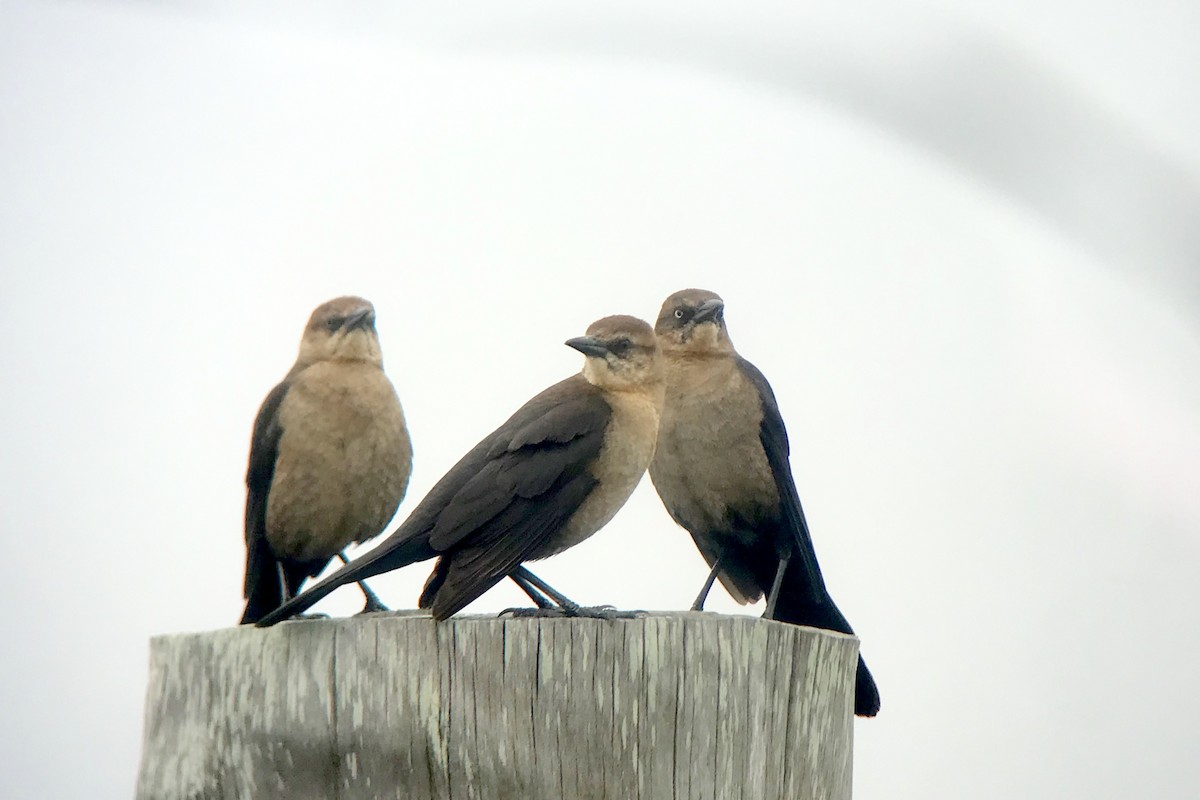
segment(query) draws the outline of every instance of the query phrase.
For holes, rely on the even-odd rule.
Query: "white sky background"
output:
[[[734,341],[772,380],[792,436],[793,462],[829,587],[857,630],[884,697],[881,716],[855,724],[857,798],[1196,798],[1200,660],[1200,100],[1200,10],[1186,3],[1041,3],[809,6],[769,2],[734,16],[692,3],[458,5],[453,16],[358,4],[354,13],[278,6],[0,3],[0,410],[0,534],[5,538],[0,795],[7,797],[131,797],[139,758],[149,636],[232,625],[241,610],[243,482],[250,425],[261,398],[288,369],[311,307],[337,294],[360,293],[376,303],[385,361],[408,413],[417,459],[402,517],[464,452],[536,391],[580,368],[580,356],[560,343],[607,313],[653,317],[666,294],[693,285],[721,292]],[[608,529],[536,570],[576,600],[650,609],[686,608],[706,573],[686,533],[670,522],[647,480]],[[420,564],[372,582],[393,607],[412,607],[429,566]],[[494,611],[522,600],[504,584],[471,610]],[[362,599],[343,589],[320,608],[349,614]],[[718,589],[709,608],[751,614],[733,603]]]

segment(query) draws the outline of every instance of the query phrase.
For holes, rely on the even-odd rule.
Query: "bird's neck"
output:
[[[666,382],[669,395],[673,396],[685,393],[690,393],[729,379],[738,368],[733,353],[701,352],[688,351],[674,353],[668,352],[665,361]]]

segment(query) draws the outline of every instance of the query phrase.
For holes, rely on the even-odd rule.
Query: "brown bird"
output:
[[[247,477],[245,524],[247,555],[244,589],[246,606],[240,623],[255,623],[297,592],[306,578],[316,576],[336,554],[344,561],[343,547],[376,537],[393,517],[405,493],[411,472],[412,450],[403,412],[394,388],[384,372],[372,303],[358,297],[340,297],[315,308],[304,330],[296,362],[281,383],[269,393],[260,408],[254,424]],[[371,591],[363,584],[368,610],[383,609]]]
[[[853,634],[853,630],[828,593],[823,580],[790,467],[788,437],[772,389],[759,369],[736,353],[723,320],[724,302],[714,292],[692,289],[675,292],[663,303],[655,328],[665,359],[667,394],[656,454],[648,470],[654,485],[671,517],[689,532],[712,571],[693,607],[699,611],[716,577],[739,603],[751,603],[767,595],[766,618]],[[875,681],[860,656],[856,676],[855,714],[874,717],[881,705]]]
[[[470,451],[436,484],[403,524],[378,547],[313,586],[259,622],[265,627],[306,609],[339,586],[437,556],[438,561],[418,603],[440,621],[454,614],[508,575],[538,600],[531,584],[550,591],[522,566],[524,562],[549,557],[583,541],[608,522],[626,501],[644,473],[654,451],[664,396],[661,357],[656,338],[648,323],[629,316],[609,316],[590,325],[586,335],[565,342],[586,356],[583,371],[540,392]],[[557,595],[570,614],[582,610]]]

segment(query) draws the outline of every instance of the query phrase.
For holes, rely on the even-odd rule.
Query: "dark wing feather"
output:
[[[447,552],[459,546],[472,546],[491,537],[487,526],[515,502],[522,499],[553,503],[553,489],[563,476],[572,476],[584,470],[600,451],[611,410],[598,391],[578,375],[551,387],[527,403],[490,437],[487,460],[472,469],[439,513],[430,535],[430,544],[436,551]]]
[[[439,517],[430,540],[432,547],[447,554],[448,564],[434,592],[425,592],[424,601],[431,603],[435,618],[446,618],[471,602],[525,561],[547,552],[555,535],[567,523],[598,482],[586,469],[600,452],[611,409],[596,390],[579,376],[556,386],[548,398],[553,403],[546,412],[538,397],[513,417],[489,450],[490,461],[464,484]]]
[[[545,496],[534,498],[516,498],[500,513],[472,535],[471,545],[457,549],[446,557],[450,561],[441,584],[430,599],[433,616],[437,619],[445,619],[475,600],[525,561],[536,557],[570,519],[598,482],[587,471],[571,475],[564,475]]]
[[[786,622],[828,629],[853,634],[853,630],[826,590],[790,468],[788,438],[773,392],[764,375],[752,364],[739,356],[738,362],[743,374],[757,388],[762,402],[763,418],[760,428],[760,438],[776,483],[786,526],[794,535],[795,553],[784,577],[785,592],[778,598],[775,618]],[[880,707],[880,696],[874,679],[860,654],[857,662],[854,713],[859,716],[876,716]]]
[[[282,430],[279,420],[279,408],[290,386],[290,382],[284,381],[275,387],[264,400],[254,422],[248,468],[246,477],[247,493],[245,512],[245,535],[247,558],[244,580],[244,597],[247,602],[241,622],[245,624],[255,622],[282,602],[283,592],[276,558],[266,539],[266,511]]]
[[[764,449],[777,488],[786,529],[792,534],[795,547],[793,558],[799,558],[805,578],[804,585],[812,602],[823,602],[827,595],[804,513],[795,484],[789,461],[790,447],[785,427],[773,391],[764,375],[750,362],[738,355],[737,362],[742,373],[757,390],[761,400],[763,417],[760,426],[760,441]]]
[[[546,443],[566,443],[578,437],[594,432],[597,424],[603,424],[607,419],[607,414],[601,418],[596,413],[588,413],[590,407],[600,396],[593,388],[577,375],[562,383],[571,383],[576,391],[571,401],[558,403],[547,408],[540,408],[544,403],[537,403],[537,412],[530,415],[514,415],[510,420],[514,425],[514,431],[506,443],[503,438],[496,442],[496,447],[501,445],[509,452],[515,452],[528,446]],[[530,403],[536,403],[540,396]]]

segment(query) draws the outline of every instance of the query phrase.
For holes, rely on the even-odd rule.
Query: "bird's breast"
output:
[[[643,476],[654,454],[661,417],[662,397],[646,393],[611,392],[606,397],[612,409],[600,453],[588,469],[598,483],[555,540],[553,550],[537,557],[545,557],[566,549],[584,540],[608,523],[630,496]]]
[[[282,433],[267,506],[267,539],[278,555],[300,560],[327,558],[353,542],[360,542],[378,535],[393,516],[406,490],[411,468],[411,447],[401,406],[392,385],[381,370],[369,365],[323,363],[312,366],[298,377],[279,408]]]
[[[649,469],[652,481],[671,517],[693,533],[729,531],[733,518],[751,519],[777,513],[779,502],[777,489],[760,438],[762,403],[757,391],[730,360],[725,366],[708,362],[673,363],[668,370],[667,393],[657,449]]]

